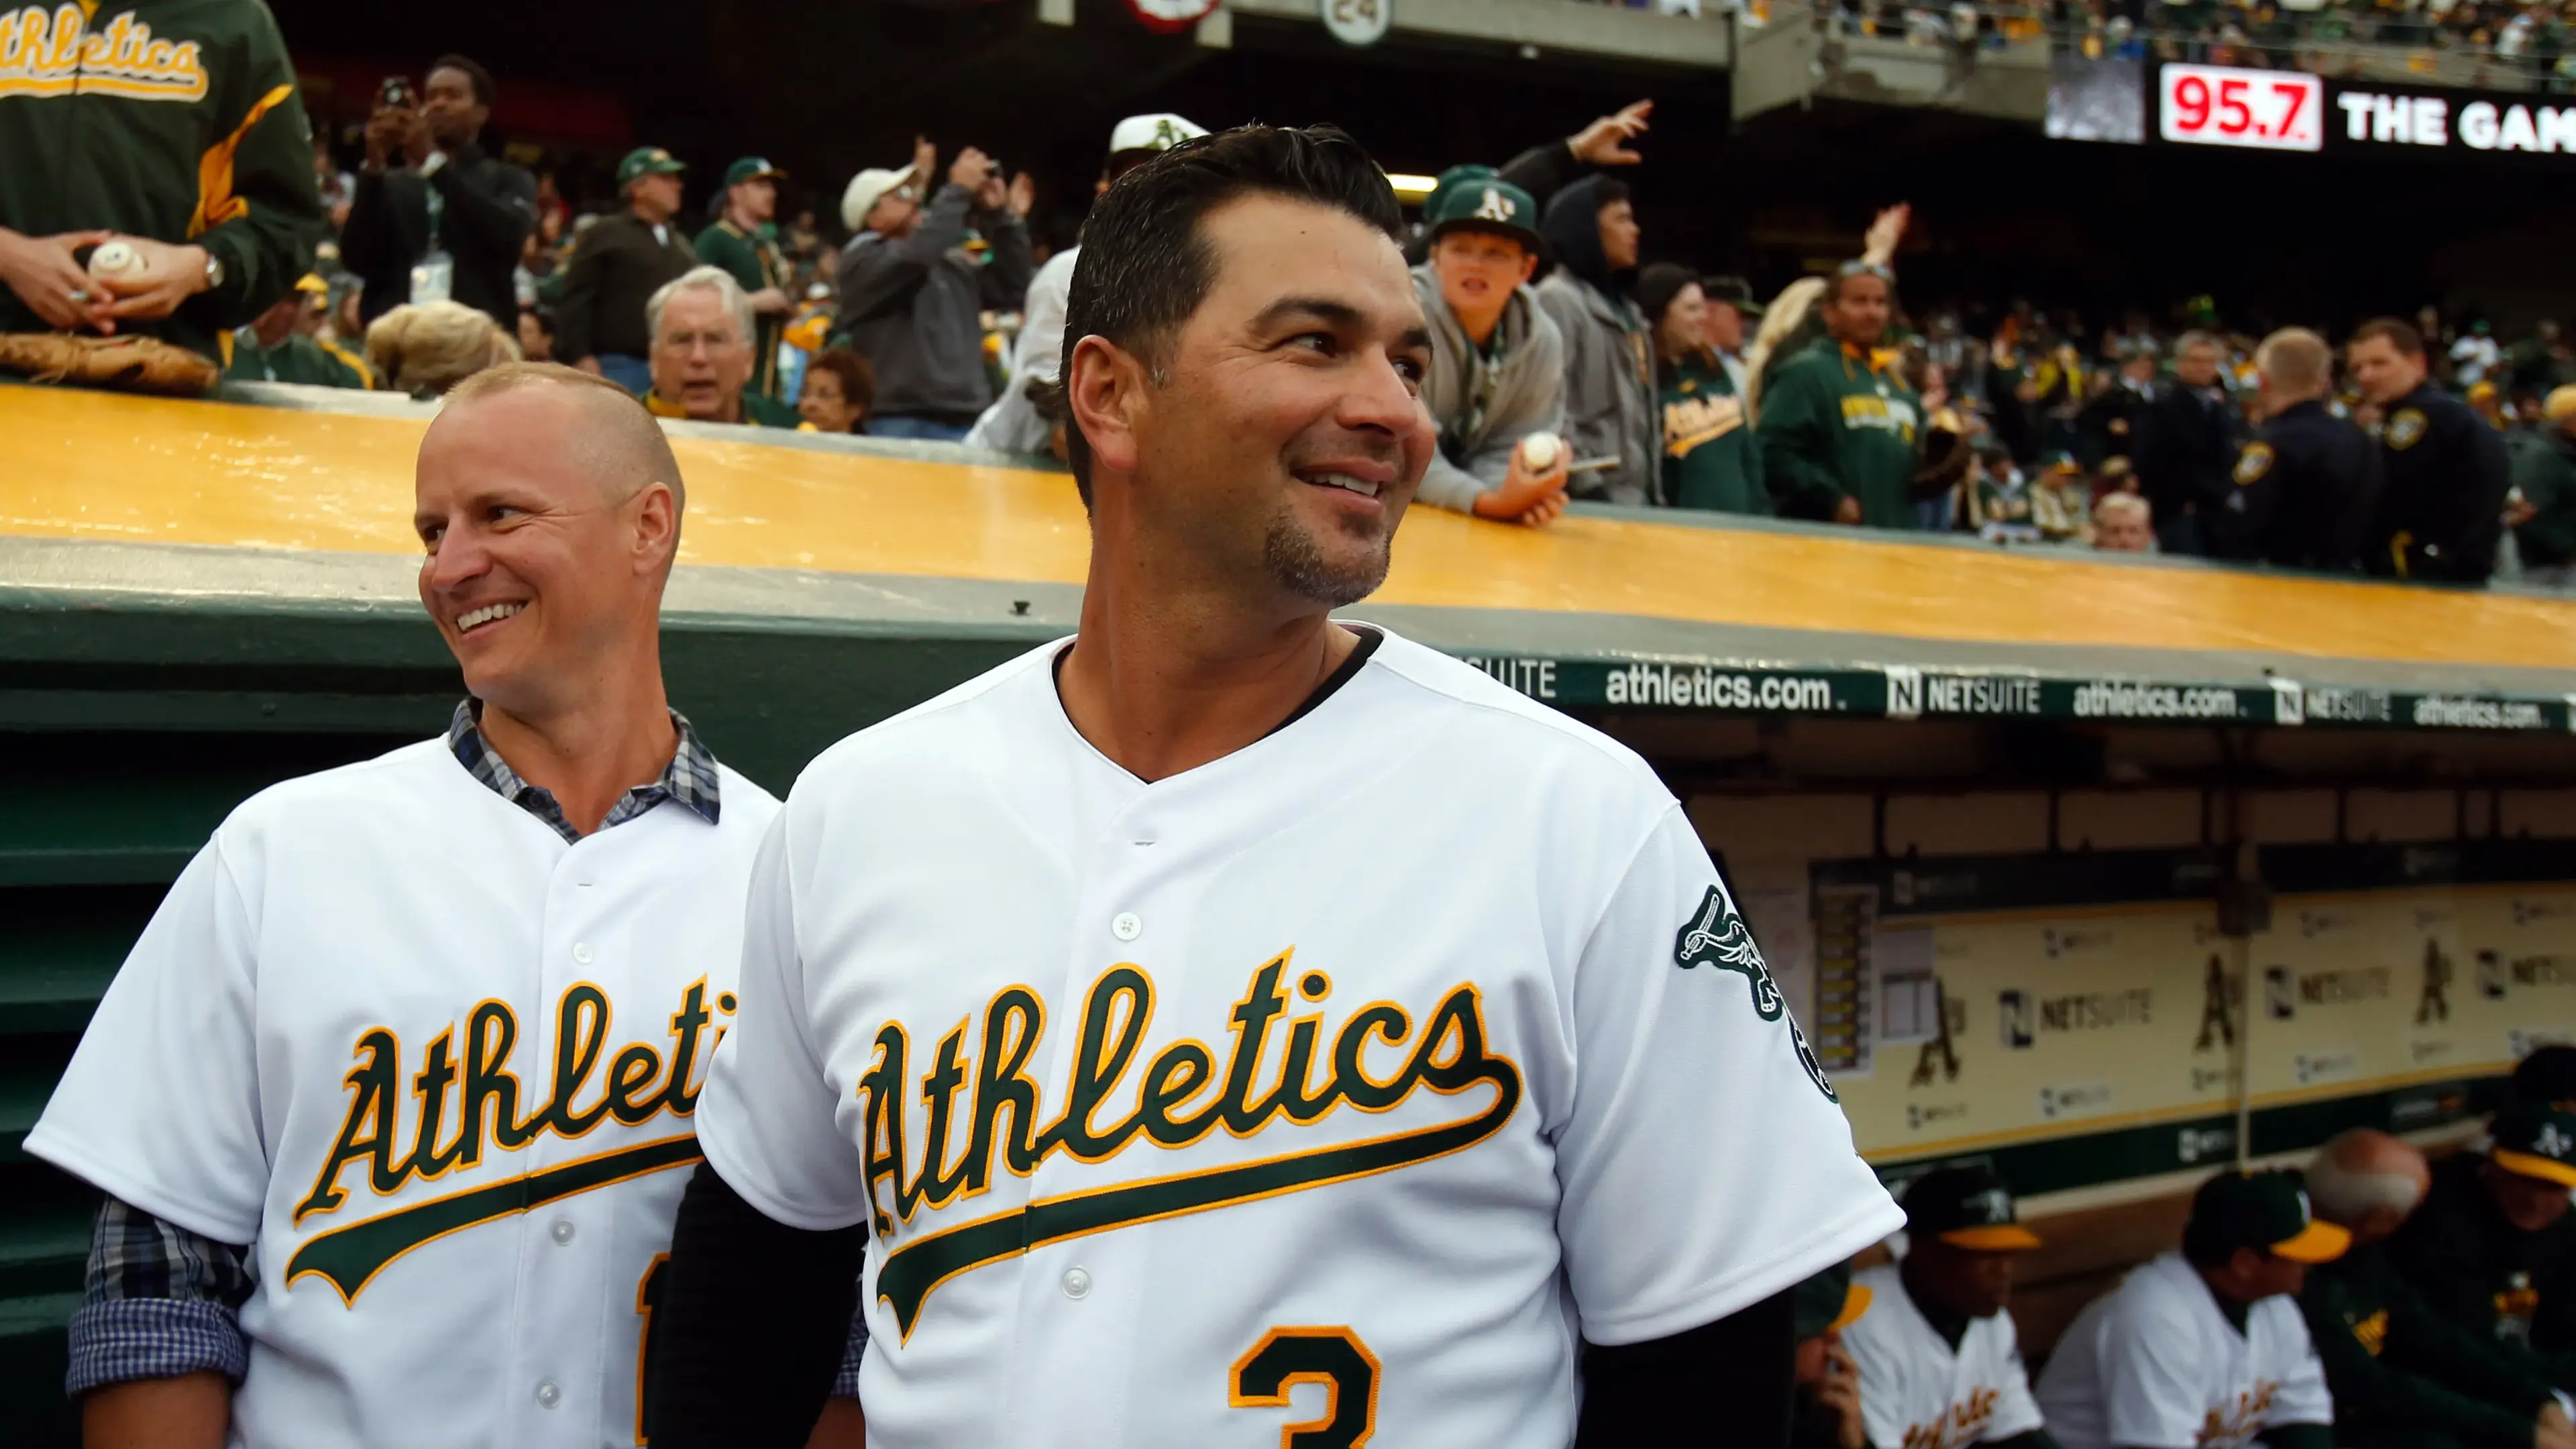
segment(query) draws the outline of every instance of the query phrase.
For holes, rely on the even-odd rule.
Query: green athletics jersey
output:
[[[2542,1366],[2527,1350],[2481,1337],[2435,1313],[2406,1283],[2378,1243],[2354,1248],[2338,1261],[2310,1266],[2299,1300],[2336,1405],[2338,1428],[2363,1431],[2355,1443],[2455,1441],[2472,1449],[2529,1449],[2535,1416],[2553,1397]]]
[[[1764,478],[1762,454],[1729,376],[1716,364],[1696,355],[1660,370],[1658,379],[1664,492],[1676,507],[1768,516],[1774,511]]]
[[[96,228],[203,248],[222,267],[222,281],[159,321],[120,324],[119,331],[152,335],[216,356],[219,336],[266,311],[308,270],[325,226],[315,184],[311,142],[294,71],[272,15],[258,0],[106,0],[89,9],[78,3],[0,10],[0,167],[0,226],[32,237]],[[0,288],[0,331],[47,331],[47,324],[6,288]]]
[[[1826,337],[1780,365],[1762,391],[1759,431],[1767,487],[1789,516],[1831,519],[1842,497],[1857,499],[1864,525],[1896,529],[1916,527],[1909,489],[1917,462],[1922,415],[1920,399],[1893,367]]]
[[[291,334],[274,347],[261,348],[245,328],[221,339],[225,379],[237,381],[261,381],[324,386],[364,390],[374,387],[372,370],[364,359],[337,344],[301,334]]]
[[[720,219],[697,236],[693,246],[700,262],[725,269],[747,293],[767,288],[784,289],[788,269],[767,225],[747,234],[728,219]],[[779,394],[778,357],[784,318],[778,315],[758,315],[755,324],[754,347],[757,354],[749,390],[773,399]]]

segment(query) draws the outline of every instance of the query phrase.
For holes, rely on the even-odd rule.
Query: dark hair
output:
[[[2354,345],[2375,338],[2386,338],[2401,355],[2420,357],[2425,354],[2424,340],[2418,329],[2408,322],[2392,317],[2380,317],[2364,322],[2352,334],[2349,340]]]
[[[468,78],[477,104],[489,107],[495,102],[496,90],[494,78],[488,70],[476,61],[462,55],[450,53],[440,56],[432,63],[425,74],[432,74],[443,69],[452,69],[460,72]]]
[[[838,379],[845,399],[863,418],[872,408],[876,387],[873,369],[867,360],[847,348],[832,347],[816,355],[809,365],[809,372],[828,372]]]
[[[1593,194],[1595,214],[1617,203],[1631,200],[1631,192],[1624,180],[1604,175],[1596,178]]]
[[[1263,192],[1340,209],[1396,240],[1402,216],[1385,175],[1353,139],[1334,126],[1291,128],[1249,125],[1186,141],[1124,174],[1104,193],[1087,222],[1069,293],[1063,351],[1066,384],[1077,343],[1095,335],[1144,360],[1158,386],[1172,337],[1204,301],[1216,279],[1216,258],[1199,224],[1208,213],[1241,196]],[[1077,425],[1067,427],[1068,459],[1086,508],[1091,498],[1089,443]]]

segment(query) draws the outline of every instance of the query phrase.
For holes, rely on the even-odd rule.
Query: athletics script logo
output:
[[[1049,1017],[1036,990],[1021,984],[999,990],[982,1009],[980,1043],[969,1053],[972,1018],[957,1023],[917,1058],[904,1024],[889,1020],[876,1033],[873,1063],[854,1088],[864,1103],[864,1163],[877,1235],[888,1240],[922,1211],[972,1199],[999,1181],[996,1169],[1026,1178],[1053,1154],[1100,1165],[1144,1142],[1181,1150],[1219,1131],[1285,1149],[1253,1160],[1070,1192],[952,1225],[934,1224],[886,1250],[876,1284],[907,1340],[933,1291],[948,1279],[1051,1243],[1406,1168],[1473,1147],[1503,1128],[1523,1095],[1518,1065],[1491,1049],[1476,985],[1454,985],[1420,1023],[1402,1006],[1382,1000],[1353,1011],[1328,1038],[1321,1004],[1333,987],[1324,971],[1292,972],[1290,950],[1260,966],[1229,1017],[1233,1044],[1222,1069],[1209,1046],[1179,1039],[1139,1065],[1158,990],[1143,967],[1121,963],[1090,986],[1074,1034],[1071,1072],[1053,1112],[1028,1070]],[[1423,1092],[1467,1099],[1466,1114],[1384,1135],[1319,1144],[1307,1130],[1346,1104],[1365,1114],[1387,1113]],[[908,1104],[924,1104],[926,1121],[917,1135],[906,1124]]]
[[[1685,972],[1706,964],[1746,976],[1755,1013],[1764,1021],[1786,1020],[1798,1059],[1816,1086],[1830,1100],[1839,1100],[1823,1071],[1822,1064],[1793,1018],[1788,1016],[1785,1001],[1750,932],[1720,886],[1709,885],[1694,916],[1677,931],[1674,962]]]

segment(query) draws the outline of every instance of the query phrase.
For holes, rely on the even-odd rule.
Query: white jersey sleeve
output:
[[[1702,845],[1678,805],[1668,804],[1615,888],[1577,963],[1570,1004],[1576,1080],[1568,1116],[1555,1133],[1560,1184],[1559,1238],[1585,1338],[1612,1346],[1667,1336],[1731,1315],[1854,1253],[1900,1227],[1902,1216],[1852,1146],[1848,1124]]]
[[[2280,1366],[2279,1386],[2266,1417],[2266,1425],[2293,1424],[2333,1425],[2334,1419],[2332,1396],[2302,1312],[2291,1306],[2294,1300],[2285,1297],[2267,1301],[2286,1310],[2276,1315],[2282,1322],[2277,1342],[2287,1362]]]
[[[2161,1294],[2129,1291],[2103,1322],[2095,1364],[2101,1386],[2105,1443],[2127,1449],[2194,1449],[2209,1409],[2214,1366],[2200,1361],[2199,1338]]]
[[[2019,1350],[2015,1323],[2009,1311],[1992,1316],[1996,1327],[1989,1340],[1994,1344],[2002,1362],[1993,1367],[1990,1380],[1998,1393],[1990,1421],[1981,1436],[1981,1442],[1999,1441],[2045,1427],[2045,1420],[2032,1391],[2025,1362]]]
[[[270,1174],[257,1065],[255,927],[217,839],[201,849],[168,892],[109,987],[25,1149],[156,1218],[221,1243],[247,1246],[258,1240]]]
[[[865,1169],[836,1115],[845,1095],[834,1090],[814,1041],[798,929],[793,805],[774,820],[754,864],[749,883],[737,1017],[715,1054],[697,1111],[699,1142],[711,1167],[743,1198],[776,1222],[814,1231],[845,1228],[868,1217]]]

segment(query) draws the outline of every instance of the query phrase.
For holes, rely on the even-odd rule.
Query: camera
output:
[[[377,98],[377,109],[413,109],[415,105],[415,96],[410,82],[406,76],[389,76],[380,83]]]

